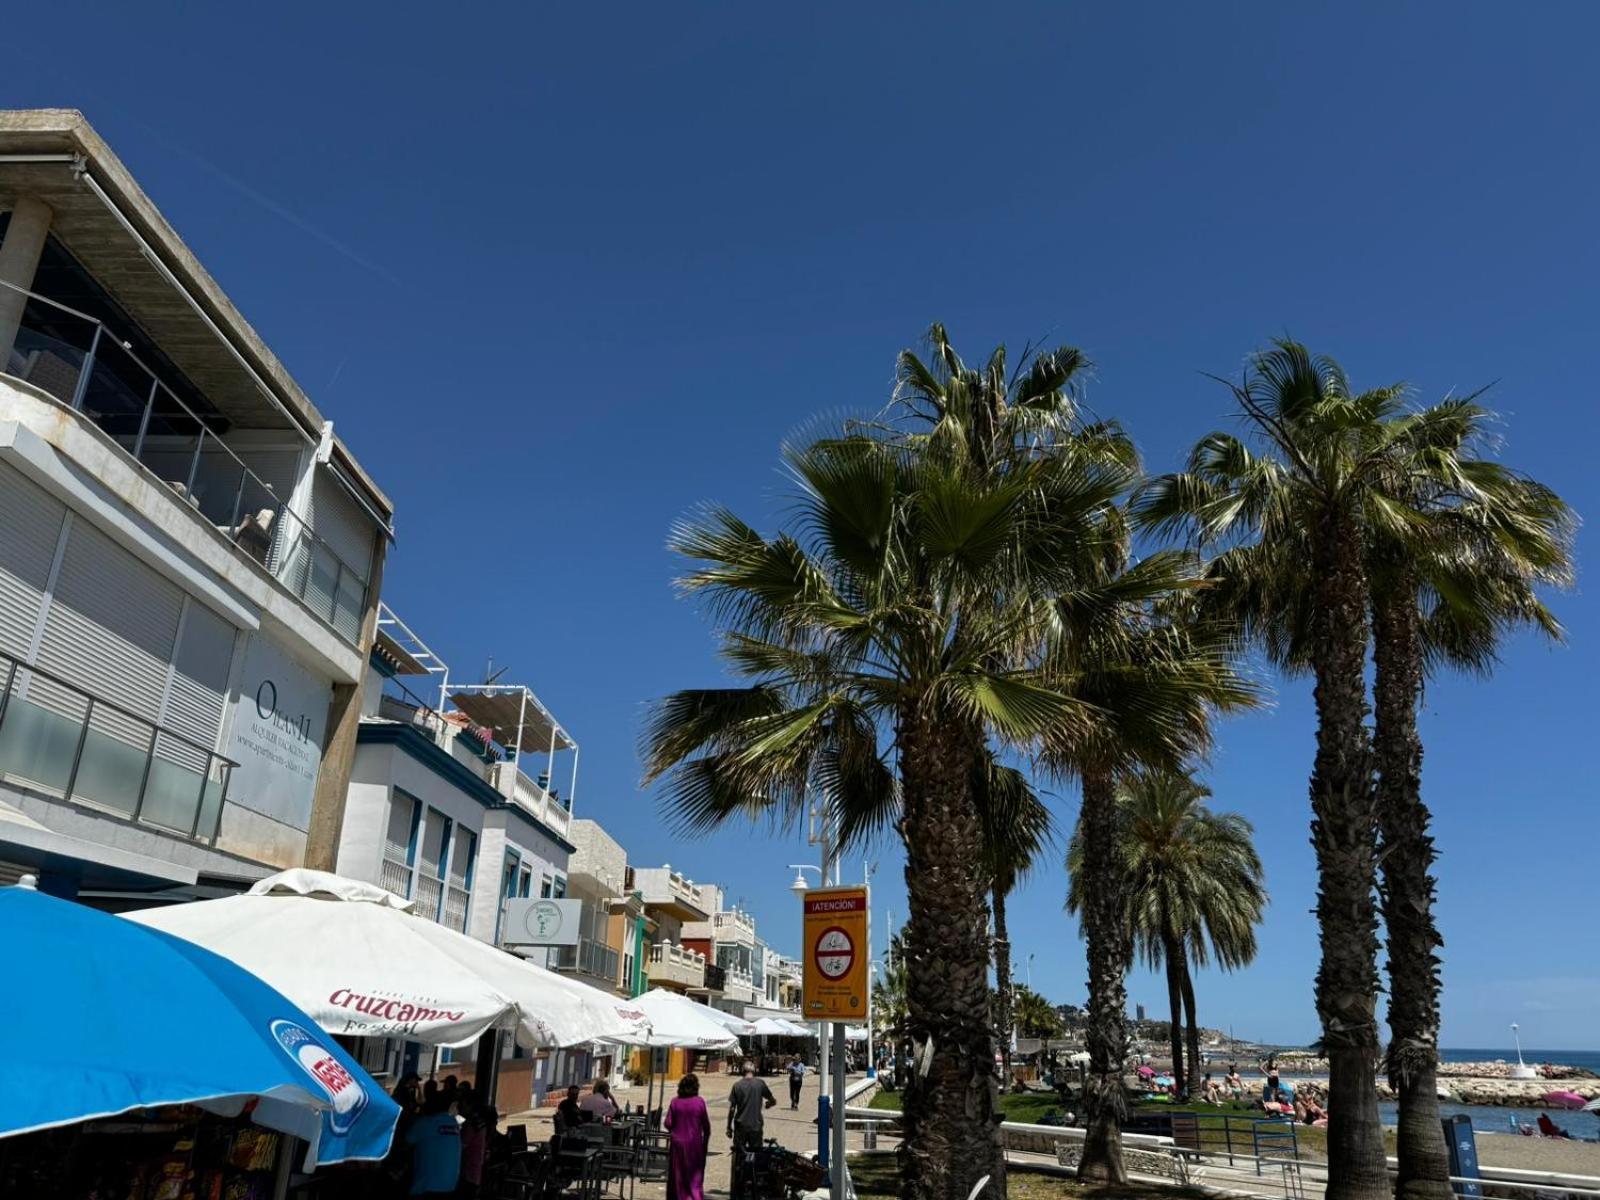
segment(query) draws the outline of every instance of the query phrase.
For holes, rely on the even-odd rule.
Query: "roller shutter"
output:
[[[9,467],[0,466],[0,653],[24,660],[29,656],[47,581],[65,514],[65,506]],[[8,664],[0,664],[0,686]]]
[[[197,602],[191,601],[185,614],[161,724],[209,749],[215,746],[223,717],[226,689],[236,632],[233,626]]]
[[[313,481],[311,526],[326,545],[317,547],[308,565],[311,575],[304,594],[308,604],[331,622],[339,632],[352,641],[358,638],[366,583],[370,573],[372,551],[376,528],[373,521],[325,467],[318,467]]]
[[[153,723],[160,720],[183,597],[179,590],[85,521],[74,522],[52,596],[37,660],[39,666],[100,697],[105,698]],[[106,731],[138,742],[148,737],[148,726],[106,713]],[[45,688],[39,679],[29,691],[44,703]],[[73,700],[71,715],[81,713],[81,702]]]

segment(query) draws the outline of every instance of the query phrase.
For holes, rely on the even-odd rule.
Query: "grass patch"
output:
[[[1062,1176],[1021,1169],[1014,1166],[1007,1171],[1007,1192],[1009,1200],[1206,1200],[1205,1194],[1189,1189],[1133,1186],[1118,1188],[1086,1187]],[[851,1177],[860,1197],[887,1200],[898,1195],[900,1176],[895,1159],[887,1154],[852,1160]]]
[[[1000,1097],[1000,1107],[1005,1121],[1019,1123],[1037,1123],[1041,1117],[1050,1114],[1060,1115],[1061,1106],[1055,1093],[1024,1093],[1020,1094],[1007,1094]],[[874,1095],[869,1108],[897,1112],[901,1110],[903,1101],[901,1093],[880,1090]]]

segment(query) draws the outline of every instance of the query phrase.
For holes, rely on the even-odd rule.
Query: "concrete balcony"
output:
[[[669,942],[652,945],[645,963],[645,972],[651,986],[665,986],[675,990],[703,989],[706,982],[707,959],[698,952],[684,949]]]
[[[712,934],[715,941],[721,943],[736,943],[754,947],[755,941],[755,919],[749,914],[736,910],[715,913],[712,920]]]
[[[236,560],[261,571],[347,644],[356,643],[367,604],[370,561],[351,563],[308,523],[306,501],[289,502],[299,482],[284,462],[302,435],[289,429],[239,429],[225,413],[207,409],[207,400],[161,378],[131,352],[115,330],[46,298],[0,283],[0,301],[17,310],[17,327],[8,345],[0,347],[0,373],[21,385],[0,396],[0,420],[18,419],[133,507],[161,512],[163,529],[181,529],[176,540],[187,549],[218,538]],[[53,412],[30,413],[28,401],[51,400]],[[187,518],[187,528],[172,525],[172,511]],[[90,429],[100,436],[91,440],[77,435]],[[76,423],[62,423],[61,413],[71,413]]]
[[[725,971],[725,978],[722,992],[724,999],[744,1004],[754,1004],[763,993],[758,992],[750,972],[734,967],[727,967]]]
[[[629,868],[632,878],[629,890],[637,890],[646,907],[671,916],[684,923],[709,921],[711,914],[711,889],[698,885],[681,874],[664,866],[660,868]]]
[[[572,817],[563,804],[510,761],[494,763],[488,770],[489,782],[526,812],[565,838],[570,833]]]

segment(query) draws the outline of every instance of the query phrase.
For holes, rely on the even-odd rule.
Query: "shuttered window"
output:
[[[0,466],[0,652],[22,660],[29,656],[47,581],[65,514],[65,506],[9,467]],[[7,665],[0,664],[0,685]]]
[[[183,595],[178,589],[85,521],[74,522],[54,589],[37,660],[39,666],[150,721],[159,722],[176,638]],[[140,742],[149,735],[147,728],[136,735]]]
[[[209,749],[215,746],[223,715],[228,674],[234,648],[235,630],[232,625],[198,603],[191,601],[185,614],[161,724]]]
[[[339,632],[352,641],[358,638],[366,584],[370,571],[375,525],[342,484],[321,466],[314,477],[312,527],[326,545],[313,554],[309,565],[311,576],[306,589],[307,603],[324,615],[331,614],[330,621]]]

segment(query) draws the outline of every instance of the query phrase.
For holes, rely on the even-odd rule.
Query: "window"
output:
[[[540,892],[539,894],[541,898],[552,898],[554,894],[553,890],[554,884],[552,877],[548,875],[544,875],[541,881]]]
[[[552,897],[557,899],[566,897],[567,879],[563,876],[556,876],[553,884]]]
[[[454,844],[451,867],[450,880],[453,885],[467,890],[471,890],[475,863],[477,835],[469,830],[463,829],[458,831]]]
[[[415,799],[397,789],[391,796],[388,821],[380,866],[380,884],[388,890],[409,899],[413,891],[413,874],[417,851],[419,827],[422,807]]]

